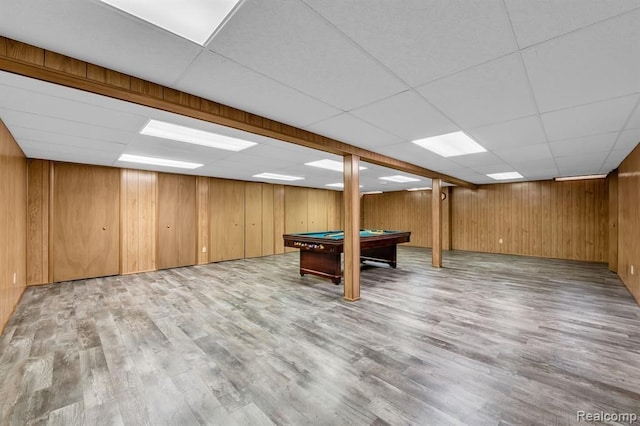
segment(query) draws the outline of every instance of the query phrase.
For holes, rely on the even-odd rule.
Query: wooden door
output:
[[[244,226],[245,220],[245,183],[221,179],[211,179],[209,191],[210,199],[209,207],[210,215],[210,262],[239,259],[244,258],[245,250]]]
[[[309,190],[306,188],[285,186],[285,232],[286,234],[307,232],[308,228],[307,222],[308,218],[308,194]],[[285,252],[297,251],[297,249],[285,247]]]
[[[54,168],[52,226],[52,255],[53,281],[57,282],[62,281],[119,274],[119,190],[120,174],[118,169],[112,168],[62,163],[55,163]]]
[[[266,256],[274,254],[274,240],[275,230],[274,207],[274,185],[268,184],[262,184],[262,256]],[[281,234],[277,237],[281,238]]]
[[[158,242],[157,259],[158,269],[163,269],[182,266],[195,265],[196,249],[196,223],[195,176],[189,176],[159,173],[158,178]]]
[[[329,190],[311,189],[310,188],[308,196],[308,232],[324,231],[328,231],[328,212]]]
[[[262,256],[262,183],[245,183],[245,258]]]

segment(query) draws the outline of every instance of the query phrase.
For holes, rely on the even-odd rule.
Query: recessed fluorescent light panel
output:
[[[328,184],[324,186],[330,187],[344,188],[344,184],[342,183],[331,183],[333,184]],[[362,186],[364,185],[359,185],[360,188],[364,187]]]
[[[451,157],[465,155],[475,153],[486,152],[486,149],[480,145],[463,132],[461,131],[412,141],[414,143],[424,148],[444,157]]]
[[[524,177],[519,173],[517,172],[505,172],[503,173],[499,173],[487,174],[487,176],[495,180],[505,180],[520,179]]]
[[[382,191],[370,191],[368,192],[363,192],[362,195],[367,195],[380,194],[384,192]]]
[[[118,161],[125,162],[143,164],[163,166],[176,168],[189,169],[193,169],[198,168],[203,166],[203,164],[194,163],[178,161],[166,159],[142,156],[132,155],[127,154],[123,154],[119,157]]]
[[[430,190],[433,188],[429,187],[419,187],[415,188],[410,188],[406,190],[408,191],[417,191]]]
[[[315,161],[313,162],[305,163],[305,165],[315,167],[336,171],[340,172],[344,172],[344,166],[343,162],[327,159]],[[359,170],[366,170],[366,167],[359,166]]]
[[[581,176],[561,177],[556,177],[555,180],[558,181],[566,181],[579,180],[600,179],[606,178],[608,176],[605,174],[601,174],[599,175],[587,175]]]
[[[403,183],[412,182],[416,182],[420,180],[418,179],[409,177],[401,175],[393,175],[395,176],[390,176],[382,177],[378,178],[380,179],[393,182]]]
[[[119,0],[100,0],[103,2],[134,16],[198,44],[204,46],[208,39],[224,20],[240,0],[165,0],[161,1]]]
[[[285,175],[270,173],[261,173],[259,174],[253,175],[253,177],[260,178],[276,180],[291,181],[304,180],[304,177],[293,176]]]
[[[162,138],[176,141],[232,151],[240,151],[255,145],[257,145],[257,143],[218,134],[188,127],[151,119],[147,124],[140,132],[140,134]]]

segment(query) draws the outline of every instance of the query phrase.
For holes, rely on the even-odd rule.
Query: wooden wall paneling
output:
[[[121,246],[120,250],[121,260],[121,273],[126,274],[156,270],[157,228],[157,172],[128,169],[121,169],[121,197],[120,202]]]
[[[262,256],[274,255],[275,228],[274,211],[274,185],[268,184],[262,184],[262,252]]]
[[[443,225],[442,248],[444,250],[451,250],[451,222],[452,218],[451,213],[451,195],[449,187],[443,187],[442,190],[446,198],[443,202]],[[430,208],[426,209],[430,211]]]
[[[506,184],[482,185],[476,190],[455,187],[451,189],[452,209],[452,244],[455,249],[550,257],[603,262],[607,257],[608,187],[602,179],[588,181],[564,182],[541,181]]]
[[[328,230],[328,212],[329,190],[317,189],[308,189],[308,216],[307,220],[308,226],[308,232],[324,231]]]
[[[196,256],[196,264],[205,264],[209,262],[209,236],[210,232],[209,227],[209,178],[207,177],[198,176],[196,179],[196,187],[197,197],[196,201],[197,217],[197,233]]]
[[[618,169],[618,274],[626,286],[640,304],[640,247],[640,215],[637,208],[640,204],[640,145],[638,145],[621,164]],[[631,270],[633,266],[633,274]]]
[[[210,200],[209,204],[210,218],[210,261],[213,262],[243,258],[245,254],[244,239],[245,207],[245,182],[211,178],[210,183]]]
[[[27,160],[28,180],[27,200],[28,206],[27,229],[27,285],[35,285],[49,283],[49,198],[50,162],[45,160]]]
[[[285,187],[282,185],[273,185],[274,197],[273,195],[274,227],[274,254],[281,254],[285,252],[284,241],[282,236],[285,232]]]
[[[178,252],[179,266],[187,266],[196,264],[197,234],[197,225],[198,217],[196,207],[196,176],[179,175],[179,194],[176,218],[177,219],[176,228],[179,248]]]
[[[327,230],[343,230],[342,219],[342,192],[330,190],[328,197],[327,224]],[[364,219],[363,221],[363,227],[364,225]]]
[[[0,200],[3,200],[0,204],[0,334],[1,334],[21,297],[26,286],[27,264],[26,266],[27,248],[27,191],[28,181],[27,159],[4,123],[0,119]]]
[[[309,189],[301,187],[285,186],[284,193],[285,221],[285,234],[308,232],[308,205]],[[297,249],[285,247],[285,252],[297,251]]]
[[[609,270],[616,272],[618,271],[618,230],[619,201],[618,192],[618,171],[616,170],[611,172],[607,178],[608,182],[608,214],[609,218],[608,235],[608,262]]]
[[[244,257],[248,258],[253,257],[258,257],[262,255],[262,241],[263,231],[262,227],[263,213],[263,197],[262,190],[263,184],[259,183],[245,182],[245,219],[244,223],[245,229],[244,235],[245,241],[244,245],[245,249]]]
[[[50,255],[51,259],[50,267],[53,271],[54,282],[102,276],[115,275],[120,272],[120,257],[119,252],[120,228],[120,171],[113,168],[64,163],[57,163],[54,167],[53,198],[52,207],[54,220],[51,224],[53,249]]]

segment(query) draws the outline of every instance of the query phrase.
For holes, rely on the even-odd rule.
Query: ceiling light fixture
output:
[[[381,177],[378,179],[386,180],[388,181],[401,183],[414,182],[420,181],[420,179],[418,179],[406,176],[400,175],[396,175],[392,176]]]
[[[598,175],[589,175],[577,176],[561,177],[557,177],[556,176],[555,181],[564,181],[583,180],[598,179],[602,179],[607,177],[607,174],[600,174]]]
[[[336,171],[343,172],[344,170],[344,166],[343,162],[327,159],[322,160],[314,161],[313,162],[305,163],[305,165],[315,167]],[[365,170],[368,168],[360,166],[358,170]]]
[[[380,194],[384,192],[382,191],[369,191],[367,192],[363,192],[362,195],[367,195]]]
[[[182,142],[231,151],[240,151],[255,145],[257,145],[257,143],[205,131],[188,127],[151,119],[147,124],[139,133],[143,135],[152,136]]]
[[[332,187],[343,188],[344,186],[344,184],[340,182],[341,183],[336,183],[328,184],[324,185],[328,187]],[[364,187],[362,186],[364,185],[359,185],[360,188]]]
[[[166,0],[161,2],[132,0],[99,0],[107,4],[177,35],[204,46],[210,37],[235,7],[239,0],[218,0],[214,1],[198,0]]]
[[[171,160],[151,157],[132,155],[127,154],[123,154],[119,157],[118,161],[132,163],[154,165],[186,169],[195,169],[203,166],[203,164],[194,163]]]
[[[405,189],[408,191],[417,191],[430,190],[433,188],[429,187],[416,187],[418,188],[413,188]]]
[[[519,173],[517,172],[505,172],[503,173],[497,173],[489,174],[485,175],[495,180],[505,180],[520,179],[524,177]]]
[[[465,155],[475,153],[486,152],[486,149],[473,140],[468,135],[461,131],[415,140],[411,142],[444,157],[451,157]]]
[[[258,178],[277,180],[290,181],[304,180],[304,177],[293,176],[270,173],[264,172],[266,173],[262,173],[258,174],[252,176]]]

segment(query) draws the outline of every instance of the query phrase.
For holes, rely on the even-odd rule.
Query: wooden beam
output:
[[[354,155],[366,162],[433,179],[437,178],[459,186],[475,189],[477,185],[403,161],[399,160],[275,121],[202,98],[130,76],[111,70],[6,38],[0,37],[0,43],[12,47],[0,51],[0,70],[145,106],[194,118],[295,144],[339,155]]]
[[[441,186],[441,179],[433,179],[432,182],[432,266],[437,267],[442,267],[442,209]]]
[[[343,195],[344,199],[345,223],[344,234],[344,298],[348,301],[355,301],[360,299],[360,208],[359,185],[359,167],[360,159],[354,155],[348,155],[344,157],[344,191]]]

